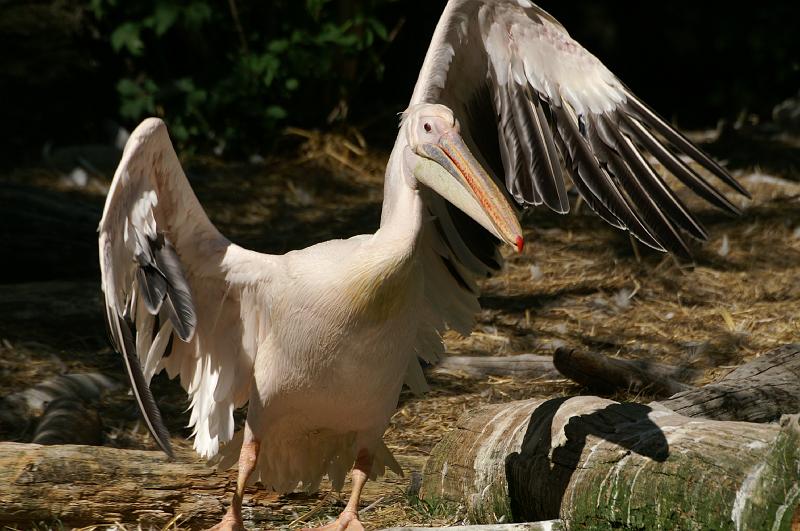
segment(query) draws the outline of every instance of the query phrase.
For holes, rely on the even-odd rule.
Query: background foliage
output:
[[[135,122],[151,114],[168,118],[172,135],[180,142],[210,140],[218,146],[246,144],[255,132],[257,137],[269,136],[291,111],[295,123],[311,123],[338,106],[331,119],[345,115],[343,106],[364,76],[380,77],[382,67],[378,51],[388,36],[386,27],[377,15],[378,8],[391,0],[339,3],[328,0],[283,1],[265,2],[230,0],[226,2],[209,0],[132,2],[113,0],[91,0],[89,9],[101,33],[108,35],[112,49],[124,67],[116,86],[120,104],[119,115],[124,121]]]
[[[345,121],[362,128],[376,126],[368,135],[374,141],[392,141],[396,114],[406,104],[444,1],[396,0],[97,0],[0,0],[0,120],[14,129],[0,149],[0,166],[38,159],[44,146],[107,141],[117,123],[130,128],[148,114],[164,117],[182,148],[237,157],[268,151],[284,126],[329,127]],[[800,3],[769,1],[750,9],[733,9],[719,3],[682,0],[663,3],[540,0],[540,4],[560,19],[575,36],[658,110],[684,127],[713,127],[719,119],[733,121],[744,111],[766,118],[775,104],[797,93],[800,83],[800,38],[792,26],[800,17]]]

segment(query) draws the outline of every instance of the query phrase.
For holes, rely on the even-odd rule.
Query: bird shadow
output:
[[[507,481],[513,519],[518,522],[558,519],[562,501],[574,473],[586,465],[581,459],[589,437],[599,438],[620,447],[619,459],[634,453],[658,462],[663,462],[669,457],[669,444],[662,430],[647,415],[653,410],[645,405],[633,403],[613,403],[590,413],[570,416],[563,428],[554,432],[565,440],[553,443],[554,427],[559,428],[559,412],[570,398],[562,397],[546,401],[532,413],[520,450],[507,456],[505,464]]]

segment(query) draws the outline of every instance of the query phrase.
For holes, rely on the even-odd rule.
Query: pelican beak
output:
[[[442,135],[437,143],[427,143],[416,146],[414,150],[421,158],[414,169],[414,174],[419,181],[425,184],[468,215],[501,240],[516,248],[521,253],[524,242],[520,225],[514,211],[493,179],[478,162],[458,133],[451,131]]]

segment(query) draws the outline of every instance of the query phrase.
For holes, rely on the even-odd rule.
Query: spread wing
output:
[[[411,103],[442,103],[453,109],[477,150],[504,180],[509,192],[521,205],[545,205],[557,212],[566,213],[569,207],[565,184],[567,174],[586,203],[608,223],[628,231],[651,247],[687,256],[686,235],[705,240],[705,228],[652,167],[649,154],[692,191],[715,206],[734,214],[739,211],[709,180],[686,165],[685,158],[695,161],[723,184],[747,196],[746,192],[726,171],[642,102],[594,56],[572,39],[564,28],[548,14],[528,1],[474,0],[452,0],[446,7],[431,44]]]
[[[709,179],[695,171],[685,161],[690,159],[705,169],[720,183],[746,196],[747,192],[727,172],[641,101],[594,56],[577,43],[554,18],[527,0],[449,0],[433,36],[410,103],[441,103],[452,109],[461,126],[461,133],[470,147],[505,184],[509,193],[521,205],[544,205],[561,214],[570,209],[566,190],[567,176],[592,210],[613,226],[627,231],[651,247],[689,257],[686,236],[706,239],[705,228],[651,165],[653,157],[693,192],[716,207],[736,215],[738,209]],[[468,331],[478,303],[474,279],[499,269],[496,239],[433,193],[425,199],[435,228],[428,231],[425,255],[428,305],[437,317],[436,334],[448,326]],[[432,342],[421,339],[418,354],[423,356]],[[421,374],[409,379],[419,381]]]
[[[251,252],[232,244],[216,230],[201,207],[182,170],[163,122],[152,117],[138,126],[129,139],[108,194],[99,230],[99,252],[107,323],[112,344],[123,357],[136,399],[151,435],[168,455],[172,455],[168,434],[148,385],[153,375],[165,368],[171,378],[177,376],[190,397],[196,450],[207,458],[217,453],[220,444],[233,437],[233,409],[244,404],[248,398],[256,349],[269,324],[262,306],[263,292],[269,283],[274,257]]]

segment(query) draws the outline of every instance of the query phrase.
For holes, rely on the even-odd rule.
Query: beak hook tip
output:
[[[522,237],[523,236],[517,236],[516,241],[516,248],[518,253],[522,253],[524,246],[524,241]]]

